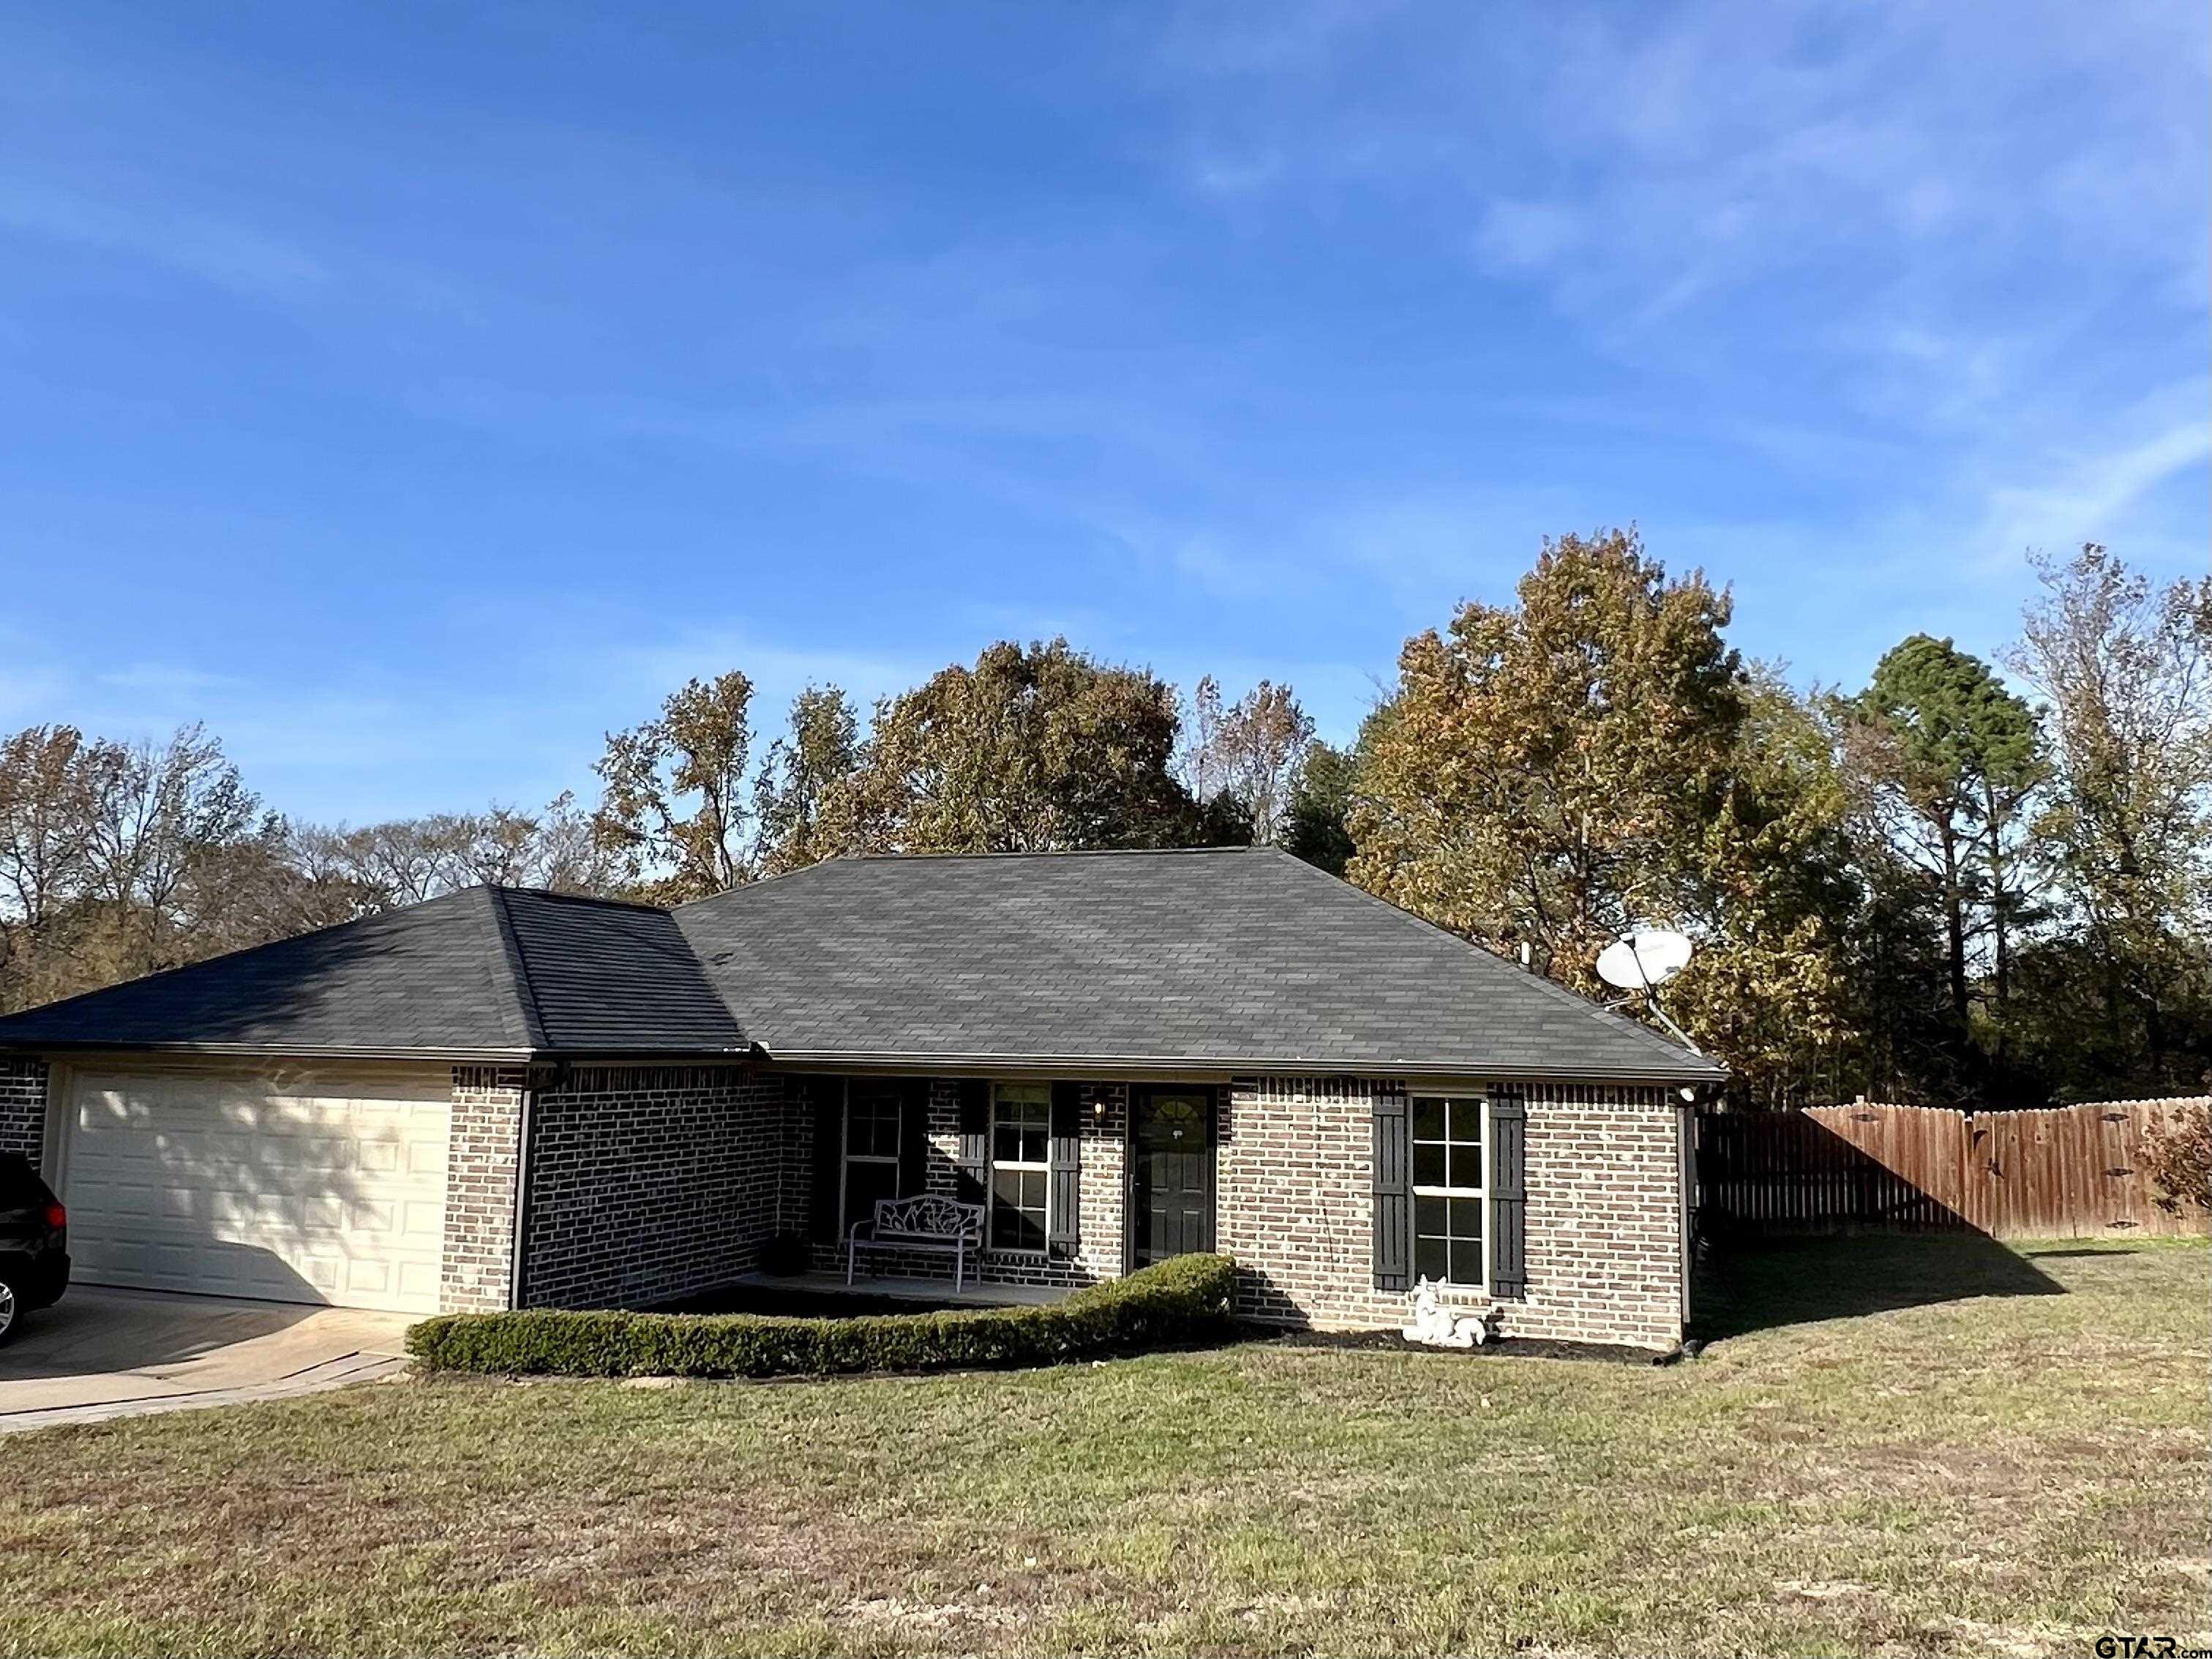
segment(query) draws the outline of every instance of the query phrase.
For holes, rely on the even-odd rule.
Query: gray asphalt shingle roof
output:
[[[506,890],[501,895],[523,964],[521,982],[540,1024],[542,1048],[578,1051],[737,1051],[748,1046],[738,1024],[710,982],[671,913],[659,908],[586,900],[530,890]]]
[[[0,1019],[0,1047],[21,1049],[89,1046],[386,1054],[522,1054],[530,1053],[744,1050],[744,1038],[665,909],[511,889],[478,887],[307,934],[188,965]]]
[[[840,860],[669,911],[650,907],[485,887],[151,976],[0,1019],[0,1048],[175,1048],[393,1054],[703,1054],[764,1048],[772,1058],[884,1063],[1068,1061],[1708,1082],[1720,1068],[1648,1030],[1273,849]]]
[[[1200,851],[840,859],[679,908],[677,919],[743,1027],[773,1054],[784,1058],[1139,1061],[1710,1081],[1721,1068],[1652,1032],[1273,848]]]

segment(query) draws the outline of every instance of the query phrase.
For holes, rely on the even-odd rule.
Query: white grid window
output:
[[[1416,1274],[1458,1287],[1481,1289],[1486,1285],[1486,1187],[1483,1100],[1479,1097],[1416,1097],[1412,1102],[1413,1187],[1414,1218],[1414,1267]]]
[[[902,1097],[896,1084],[872,1080],[848,1080],[846,1086],[842,1181],[841,1185],[842,1230],[848,1232],[856,1223],[872,1219],[876,1201],[898,1196]]]
[[[1051,1088],[1049,1084],[998,1084],[994,1091],[991,1142],[992,1175],[989,1240],[994,1249],[1043,1253],[1048,1246]]]

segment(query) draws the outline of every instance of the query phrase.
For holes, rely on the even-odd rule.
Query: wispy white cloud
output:
[[[754,685],[753,722],[763,742],[779,727],[791,699],[806,687],[839,685],[864,712],[879,698],[905,690],[945,665],[951,659],[934,659],[925,653],[896,653],[836,647],[816,647],[774,642],[745,629],[702,625],[615,648],[605,654],[610,674],[627,690],[636,711],[628,725],[650,719],[667,694],[690,678],[708,680],[733,670],[744,672]]]
[[[1523,201],[1501,196],[1484,204],[1474,245],[1478,258],[1492,268],[1509,273],[1549,271],[1582,246],[1591,227],[1584,213],[1559,201]]]
[[[2142,267],[2174,277],[2202,268],[2205,64],[2212,43],[2201,8],[2174,3],[2132,8],[2125,22],[2066,5],[1923,7],[1901,3],[1844,9],[1811,3],[1520,11],[1449,8],[1350,14],[1336,5],[1270,7],[1267,29],[1218,20],[1213,53],[1194,47],[1188,27],[1170,38],[1168,61],[1195,67],[1192,122],[1274,155],[1280,191],[1385,189],[1448,222],[1455,203],[1476,225],[1469,246],[1498,274],[1543,281],[1565,309],[1596,328],[1644,312],[1656,295],[1715,301],[1753,283],[1815,277],[1839,261],[1863,279],[1805,294],[1832,317],[1899,313],[1915,297],[1933,307],[1951,288],[1925,272],[2021,271],[2020,261],[2098,260],[2124,278]],[[1236,103],[1216,59],[1267,76],[1264,91]],[[1321,66],[1298,43],[1328,41],[1334,60]],[[1362,51],[1340,49],[1352,30],[1370,37]],[[1897,280],[1907,252],[1916,283]],[[1380,58],[1401,72],[1371,75]]]
[[[4,287],[9,361],[43,375],[9,510],[40,627],[0,643],[0,714],[151,730],[204,716],[285,806],[351,817],[588,784],[600,732],[642,719],[684,677],[744,667],[768,727],[801,684],[834,679],[867,702],[1005,636],[1051,635],[1188,679],[1291,678],[1346,732],[1403,638],[1466,598],[1503,599],[1546,533],[1638,519],[1660,556],[1738,582],[1744,643],[1844,675],[1908,626],[2002,638],[2024,584],[2018,550],[2092,534],[2154,568],[2202,568],[2205,531],[2206,20],[2179,0],[2089,12],[2060,0],[1504,6],[1270,0],[1035,25],[1038,78],[918,56],[880,87],[825,44],[817,84],[759,85],[738,35],[696,24],[714,72],[695,82],[622,25],[483,22],[493,52],[413,75],[405,30],[311,86],[266,48],[362,39],[327,12],[272,30],[108,44],[67,21],[4,25],[17,95],[0,115],[0,240],[32,277]],[[267,629],[307,638],[352,592],[299,568],[322,553],[419,590],[360,619],[344,649],[283,665],[197,643],[228,580]],[[141,599],[132,625],[76,628],[83,582],[127,571]],[[70,281],[86,264],[112,276],[120,329],[78,337]],[[899,102],[941,73],[969,89],[957,134]],[[286,309],[285,329],[241,337],[231,295]],[[173,579],[193,628],[145,595]],[[592,107],[544,95],[573,72]]]
[[[2028,546],[2058,547],[2095,538],[2130,548],[2140,560],[2142,543],[2166,533],[2157,514],[2145,515],[2145,507],[2163,488],[2203,471],[2212,459],[2212,426],[2201,412],[2212,405],[2212,380],[2192,380],[2138,411],[2106,446],[2070,453],[2062,450],[2038,459],[2041,465],[2014,470],[1990,489],[1984,522],[1978,531],[1984,569],[1997,568]],[[2198,539],[2190,550],[2200,564],[2206,552]],[[2192,490],[2193,507],[2202,509],[2203,490]],[[2183,414],[2173,406],[2186,404],[2192,412]]]
[[[1540,299],[1617,389],[1546,399],[1519,386],[1480,405],[1491,416],[1527,408],[1559,431],[1564,456],[1553,477],[1486,478],[1478,456],[1449,486],[1380,477],[1316,522],[1311,544],[1368,567],[1407,600],[1486,575],[1474,550],[1505,526],[1510,556],[1524,559],[1538,531],[1630,516],[1714,549],[1785,606],[1790,582],[1765,580],[1765,567],[1792,564],[1853,612],[1883,592],[2003,630],[2025,580],[2021,549],[2096,535],[2154,567],[2202,563],[2212,404],[2200,379],[2171,385],[2174,362],[2200,356],[2209,301],[2203,204],[2212,177],[2207,78],[2212,36],[2203,7],[2175,2],[2094,14],[2069,6],[1761,3],[1687,7],[1402,9],[1352,16],[1336,6],[1271,8],[1268,30],[1206,13],[1169,41],[1163,61],[1187,76],[1192,131],[1273,158],[1266,185],[1284,217],[1362,212],[1468,259],[1483,295],[1507,291]],[[1747,502],[1692,513],[1608,495],[1589,459],[1606,432],[1743,453]],[[1792,518],[1771,504],[1780,492],[1802,499]],[[1212,52],[1188,37],[1212,26]]]
[[[94,671],[90,677],[91,684],[106,692],[179,700],[243,690],[251,682],[235,673],[210,671],[201,667],[142,660],[116,669]]]
[[[0,667],[0,721],[11,726],[38,722],[56,716],[65,684],[64,677],[49,670],[12,664]]]
[[[249,296],[290,298],[328,283],[331,274],[323,262],[297,244],[244,223],[173,204],[141,201],[126,207],[91,196],[16,182],[0,181],[0,228],[21,236],[38,237],[147,260]]]

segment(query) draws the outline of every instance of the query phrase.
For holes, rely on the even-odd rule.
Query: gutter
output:
[[[666,1063],[762,1063],[769,1057],[761,1046],[686,1048],[587,1048],[428,1047],[407,1048],[382,1045],[308,1045],[279,1041],[266,1042],[132,1042],[89,1039],[41,1040],[0,1041],[0,1054],[191,1054],[215,1056],[368,1060],[486,1064],[653,1060]]]
[[[1549,1065],[1399,1057],[1086,1054],[806,1049],[771,1050],[757,1042],[742,1046],[559,1048],[413,1048],[239,1042],[118,1043],[113,1041],[29,1041],[0,1042],[0,1053],[156,1054],[497,1064],[618,1062],[766,1066],[796,1071],[956,1072],[966,1075],[1034,1074],[1120,1079],[1133,1071],[1186,1077],[1194,1072],[1215,1073],[1224,1078],[1255,1073],[1468,1078],[1524,1082],[1595,1082],[1675,1088],[1722,1084],[1729,1073],[1718,1064],[1665,1073],[1635,1066]]]
[[[1049,1073],[1055,1077],[1119,1079],[1135,1070],[1179,1077],[1206,1071],[1230,1077],[1255,1073],[1470,1078],[1524,1082],[1604,1082],[1674,1088],[1720,1083],[1728,1074],[1717,1065],[1690,1071],[1660,1074],[1638,1066],[1550,1066],[1375,1057],[1036,1054],[784,1049],[760,1052],[763,1060],[781,1069],[808,1071],[957,1071],[971,1075]]]

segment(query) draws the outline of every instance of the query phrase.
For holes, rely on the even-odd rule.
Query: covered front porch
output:
[[[756,1277],[755,1285],[844,1294],[848,1243],[856,1225],[869,1231],[879,1204],[927,1195],[975,1207],[981,1219],[955,1291],[951,1254],[864,1248],[850,1294],[911,1305],[1036,1305],[1172,1255],[1214,1248],[1216,1146],[1222,1087],[1215,1082],[793,1073],[782,1140],[778,1251],[763,1255],[763,1264],[808,1271]]]

